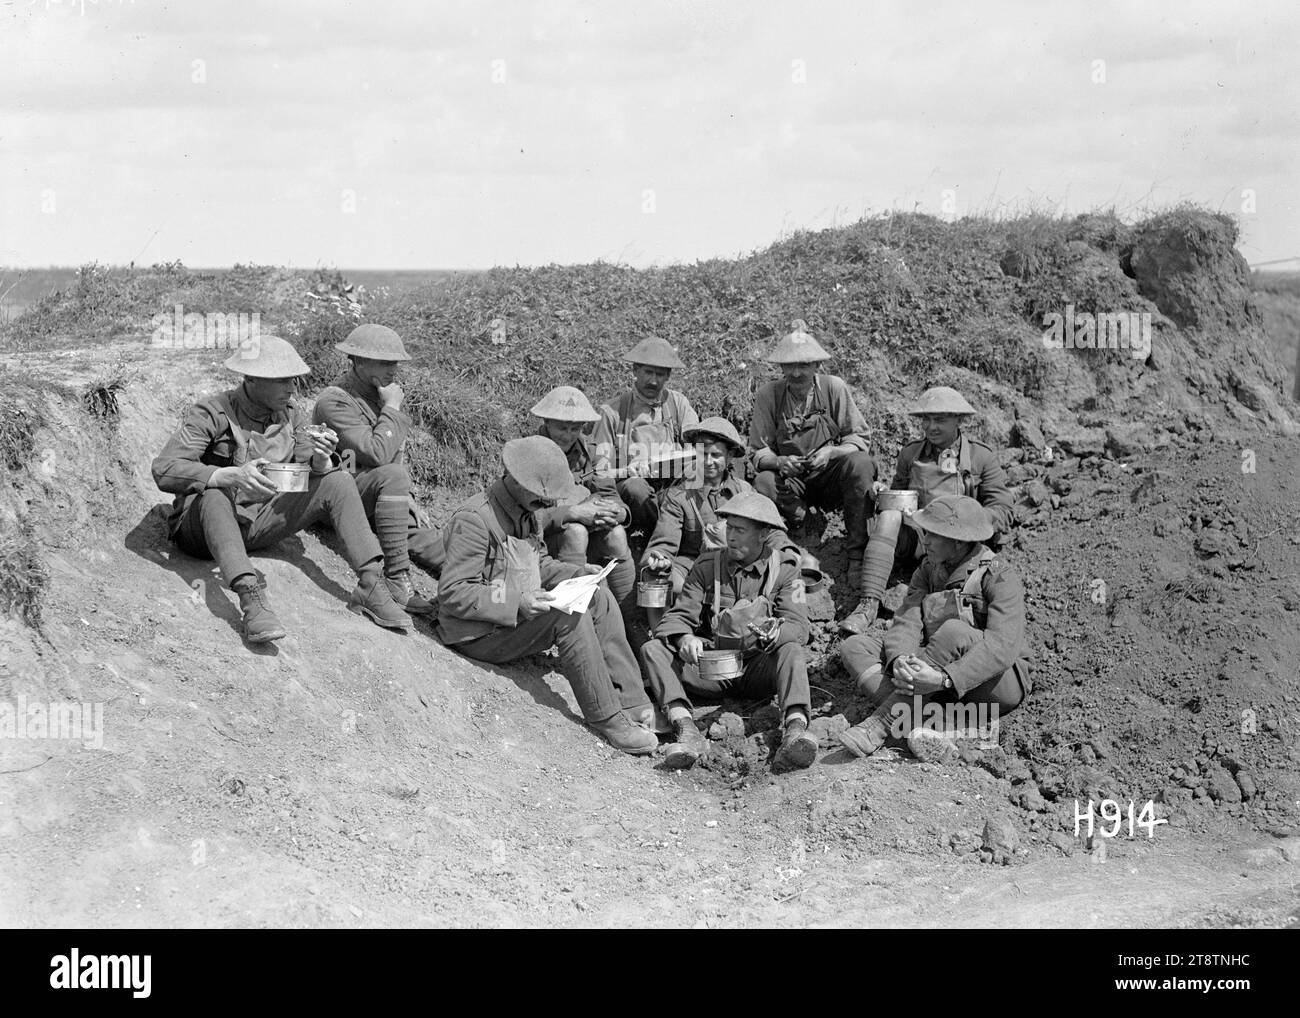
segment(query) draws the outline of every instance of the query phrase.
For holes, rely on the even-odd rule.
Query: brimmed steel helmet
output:
[[[376,324],[363,324],[353,329],[342,343],[335,344],[335,349],[345,354],[377,361],[398,362],[411,360],[398,334],[391,328]]]
[[[945,414],[972,415],[976,412],[966,399],[955,389],[945,386],[939,386],[926,389],[914,403],[909,411],[909,415],[916,416],[927,414]]]
[[[972,497],[960,495],[943,495],[932,500],[926,507],[911,514],[908,520],[913,526],[939,536],[959,541],[978,542],[987,540],[995,533],[992,518],[981,504]]]
[[[272,335],[258,335],[223,363],[226,368],[248,377],[265,378],[287,378],[309,374],[311,370],[288,341]]]

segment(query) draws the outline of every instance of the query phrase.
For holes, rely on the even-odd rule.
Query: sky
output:
[[[23,266],[181,262],[204,267],[249,263],[366,268],[456,268],[606,261],[643,266],[743,255],[800,229],[822,229],[896,209],[952,217],[1036,210],[1068,215],[1111,206],[1128,219],[1187,199],[1229,213],[1242,224],[1241,251],[1252,264],[1300,255],[1300,205],[1297,198],[1300,8],[1292,3],[1018,2],[687,0],[386,3],[301,0],[166,3],[155,0],[0,0],[0,264]]]

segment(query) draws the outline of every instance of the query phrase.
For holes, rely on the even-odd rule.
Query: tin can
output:
[[[701,652],[698,665],[701,678],[717,681],[733,679],[741,676],[744,671],[742,651],[738,649],[709,649]]]
[[[662,608],[667,606],[671,587],[670,577],[662,574],[650,573],[648,569],[643,568],[636,586],[636,604],[641,607]]]
[[[307,492],[310,466],[304,463],[283,463],[281,464],[267,464],[262,467],[262,472],[266,479],[281,492]]]

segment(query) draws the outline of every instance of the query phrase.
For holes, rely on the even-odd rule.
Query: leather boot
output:
[[[415,587],[411,579],[409,570],[385,577],[385,581],[394,600],[409,614],[426,616],[435,614],[437,610],[436,604],[423,596]]]
[[[367,617],[380,627],[408,632],[412,626],[410,618],[395,600],[377,564],[368,567],[361,572],[358,584],[350,596],[348,606],[350,611]]]
[[[588,722],[589,726],[614,748],[631,755],[649,755],[658,747],[658,738],[651,732],[637,725],[633,725],[621,711],[600,722]]]
[[[706,755],[708,744],[690,717],[686,717],[672,723],[676,741],[666,748],[665,763],[666,768],[677,770],[691,768],[701,756]]]
[[[808,732],[807,723],[803,716],[797,714],[787,718],[783,729],[782,742],[774,761],[774,766],[778,769],[805,769],[814,762],[818,748],[818,740]]]
[[[840,744],[853,755],[860,758],[869,756],[881,748],[885,743],[889,734],[888,726],[878,714],[873,715],[839,735]]]
[[[269,607],[266,597],[266,582],[248,577],[237,580],[234,589],[238,596],[243,617],[244,633],[246,641],[253,644],[266,643],[284,638],[287,634],[279,620]]]

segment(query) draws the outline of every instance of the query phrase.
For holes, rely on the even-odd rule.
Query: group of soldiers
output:
[[[430,616],[443,643],[471,659],[499,664],[554,647],[586,724],[615,748],[635,756],[661,753],[668,768],[689,768],[708,750],[694,719],[698,704],[777,698],[782,723],[775,768],[806,768],[816,759],[806,653],[810,633],[807,578],[817,561],[798,544],[809,509],[841,510],[856,604],[839,623],[841,660],[875,709],[839,738],[844,749],[863,757],[886,744],[897,704],[964,701],[1013,710],[1031,691],[1022,584],[1017,572],[994,551],[1012,520],[1011,501],[996,453],[960,430],[975,409],[950,387],[929,388],[912,408],[922,436],[901,450],[891,485],[879,479],[863,417],[843,379],[819,370],[831,356],[798,321],[767,357],[783,375],[757,392],[747,441],[723,416],[701,419],[685,395],[667,384],[684,362],[664,339],[645,338],[625,354],[633,384],[598,410],[577,387],[556,387],[532,407],[537,433],[504,444],[500,479],[458,507],[441,528],[432,525],[414,499],[403,451],[412,428],[396,373],[409,357],[397,332],[378,324],[361,325],[337,346],[349,367],[319,395],[310,422],[292,401],[296,381],[310,369],[288,342],[270,335],[225,362],[243,384],[195,403],[152,466],[157,486],[175,495],[168,535],[187,555],[214,559],[225,582],[238,595],[247,642],[264,644],[287,635],[248,556],[316,522],[330,522],[358,579],[347,607],[385,629],[407,631],[413,615]],[[550,593],[561,580],[604,573],[584,610],[563,610]],[[889,576],[909,579],[908,595],[886,629],[874,621]],[[281,490],[263,469],[275,464],[306,464],[304,490]],[[722,673],[704,666],[711,656],[728,650],[734,667]],[[413,565],[437,579],[436,596],[421,591]],[[639,607],[636,590],[657,585],[665,596]],[[649,635],[635,650],[627,635],[644,626]]]

